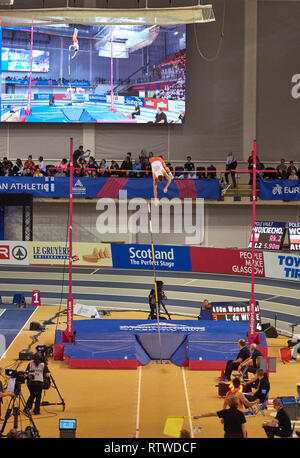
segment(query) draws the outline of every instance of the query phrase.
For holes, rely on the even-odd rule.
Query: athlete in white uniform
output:
[[[154,157],[151,161],[152,174],[153,178],[153,185],[155,202],[155,206],[159,205],[158,204],[157,191],[157,187],[158,181],[162,182],[165,178],[167,179],[167,183],[164,189],[164,193],[166,193],[169,186],[173,177],[169,169],[161,157]]]

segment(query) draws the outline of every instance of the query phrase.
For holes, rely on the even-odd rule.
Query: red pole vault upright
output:
[[[73,138],[70,138],[70,156],[69,173],[70,177],[69,180],[69,292],[67,302],[67,329],[62,332],[62,341],[66,343],[72,343],[74,338],[73,323],[73,314],[74,300],[72,294],[72,264],[73,260],[72,257],[72,231],[73,209],[73,175],[74,171],[73,156]]]
[[[33,24],[33,20],[32,18],[31,32],[31,36],[30,55],[30,67],[29,86],[27,102],[27,109],[23,110],[25,111],[25,115],[31,115],[31,105],[32,85],[32,77],[33,57],[33,33],[34,29]]]
[[[249,322],[248,343],[259,343],[259,334],[256,333],[256,316],[255,285],[255,236],[256,214],[256,181],[257,167],[256,169],[257,162],[256,143],[255,139],[253,146],[253,159],[252,182],[252,238],[251,236],[252,244],[251,242],[252,251],[251,288],[250,311],[249,318]]]

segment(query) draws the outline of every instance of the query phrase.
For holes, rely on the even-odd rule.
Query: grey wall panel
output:
[[[291,1],[260,1],[258,13],[258,66],[257,129],[258,151],[259,156],[263,160],[279,159],[283,157],[287,160],[299,160],[300,138],[299,131],[300,93],[295,84],[300,81],[300,75],[296,82],[292,83],[293,76],[300,73],[299,61],[300,47],[299,35],[300,31],[300,3]]]

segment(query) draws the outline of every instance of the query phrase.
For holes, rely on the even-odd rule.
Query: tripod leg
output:
[[[26,415],[29,419],[30,422],[33,427],[37,438],[39,438],[40,437],[39,432],[34,422],[31,414],[29,410],[28,410],[26,414]],[[26,404],[26,402],[22,394],[20,392],[19,398],[20,396],[20,405],[22,402],[23,408],[23,410],[25,410]],[[19,410],[20,412],[20,409]]]
[[[60,399],[63,406],[63,411],[65,407],[65,403],[64,400],[61,395],[59,391],[52,375],[50,373],[50,377],[52,384],[53,382],[54,388],[55,388]]]
[[[16,398],[11,398],[5,415],[3,424],[0,431],[0,438],[3,437],[3,433],[4,431],[8,420],[11,415],[11,413],[14,407],[15,399]],[[12,403],[12,407],[11,405]]]
[[[165,310],[165,312],[167,315],[170,321],[171,319],[171,317],[166,308],[165,304],[162,302],[161,305],[162,305],[164,310]]]

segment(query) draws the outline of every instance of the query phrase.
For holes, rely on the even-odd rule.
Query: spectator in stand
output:
[[[4,170],[7,169],[11,169],[12,171],[13,167],[13,163],[9,160],[8,161],[7,157],[4,157],[3,160],[2,165]]]
[[[121,165],[121,169],[122,171],[121,173],[123,177],[126,176],[128,177],[130,174],[131,169],[132,171],[132,166],[131,161],[128,155],[127,155],[125,159],[123,161]]]
[[[33,172],[33,177],[42,177],[44,176],[39,167],[37,166],[35,169],[34,174]]]
[[[3,177],[4,176],[12,176],[12,172],[10,168],[8,168],[4,169]]]
[[[167,122],[167,117],[165,113],[159,105],[157,108],[157,114],[156,114],[154,123],[157,124],[166,124]]]
[[[108,166],[105,159],[102,159],[99,166],[98,171],[98,175],[102,177],[108,176],[109,175],[108,170]]]
[[[228,172],[225,172],[225,176],[226,184],[229,185],[229,175],[230,173],[232,180],[234,189],[235,187],[236,189],[236,181],[235,174],[237,173],[232,171],[235,170],[237,166],[237,162],[235,158],[234,157],[232,152],[229,152],[226,158],[226,170],[228,170]]]
[[[46,175],[46,165],[42,156],[40,156],[38,160],[38,166],[40,170],[43,175]]]
[[[293,169],[296,173],[297,175],[297,170],[295,166],[293,161],[290,161],[289,166],[287,169],[287,177],[288,179],[291,174],[291,173]]]
[[[254,153],[253,150],[248,158],[248,170],[252,170],[253,168],[253,155]],[[252,185],[253,173],[250,173],[249,184],[250,185]],[[257,163],[259,162],[259,158],[256,154],[256,161]]]
[[[18,158],[13,168],[13,175],[16,176],[22,176],[24,172],[23,165],[21,159]]]
[[[111,176],[119,176],[118,170],[119,172],[119,167],[118,163],[114,160],[112,160],[111,164],[110,169],[114,171],[110,172]]]
[[[184,178],[190,179],[191,178],[195,179],[196,177],[195,170],[195,166],[193,162],[191,162],[191,156],[187,156],[187,161],[184,166],[184,169],[191,173],[185,174],[184,173]]]
[[[87,168],[93,168],[97,169],[98,167],[98,165],[94,157],[92,156],[91,155],[88,159],[87,166]]]
[[[152,168],[150,162],[148,158],[145,159],[144,169],[143,169],[145,172],[143,176],[146,177],[152,177]]]
[[[144,170],[145,162],[145,161],[147,157],[147,151],[144,149],[142,149],[140,154],[139,158],[141,165],[142,170]]]
[[[285,163],[285,159],[283,158],[282,158],[279,165],[276,168],[276,169],[278,172],[277,178],[280,179],[286,179],[287,177],[287,167]]]
[[[141,175],[140,171],[142,170],[140,161],[138,160],[140,159],[135,159],[135,162],[133,164],[132,169],[134,173],[132,175],[135,177],[140,177]]]
[[[149,152],[148,157],[148,158],[151,163],[151,159],[154,157],[153,152]]]
[[[80,145],[78,149],[74,151],[73,156],[73,161],[74,167],[78,166],[80,167],[79,159],[85,154],[82,145]]]
[[[299,180],[299,178],[296,171],[294,170],[292,170],[288,178],[290,180],[295,181]]]
[[[62,159],[59,163],[58,162],[57,169],[59,169],[56,173],[57,175],[58,171],[60,174],[61,172],[66,173],[68,172],[68,162],[66,158]],[[63,176],[62,174],[61,176]]]
[[[25,170],[24,176],[27,177],[31,177],[33,176],[32,169],[29,167],[28,166]]]
[[[32,159],[32,157],[33,156],[29,155],[27,160],[25,161],[24,168],[25,170],[29,169],[31,170],[31,174],[33,174],[35,168],[35,164]]]

